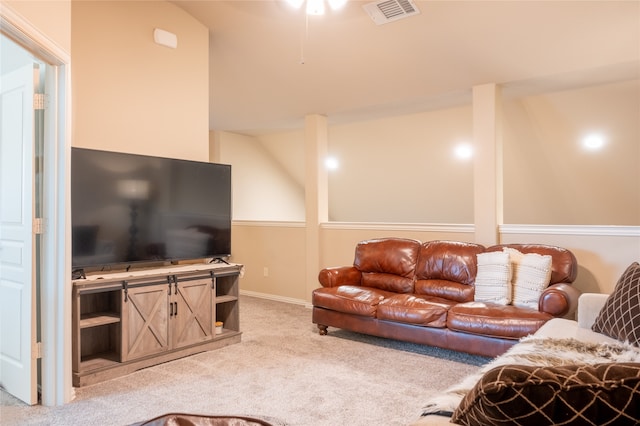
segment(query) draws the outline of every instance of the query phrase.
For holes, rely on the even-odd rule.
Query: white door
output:
[[[34,137],[33,108],[34,78],[33,63],[6,74],[2,73],[0,87],[0,385],[10,393],[29,404],[37,404],[36,321],[33,317],[36,311],[34,285],[34,234],[33,230],[34,168]]]

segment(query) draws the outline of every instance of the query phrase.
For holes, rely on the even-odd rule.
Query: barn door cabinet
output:
[[[238,284],[242,265],[198,265],[158,268],[132,273],[124,273],[97,275],[73,282],[73,386],[83,386],[106,380],[150,366],[196,353],[240,342]],[[222,329],[216,333],[216,323],[222,323]]]

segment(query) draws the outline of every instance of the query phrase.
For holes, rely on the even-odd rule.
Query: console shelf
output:
[[[216,297],[216,303],[234,302],[238,300],[238,298],[234,296],[224,295],[222,296],[220,296]]]
[[[231,264],[193,264],[90,276],[73,282],[72,320],[73,336],[73,386],[83,386],[93,384],[174,359],[240,342],[241,336],[239,325],[239,276],[243,265]],[[216,334],[216,322],[223,322],[222,332]]]
[[[97,313],[92,313],[81,315],[80,321],[79,325],[81,329],[86,328],[95,327],[97,326],[120,322],[120,315],[116,313],[104,312],[99,312]]]

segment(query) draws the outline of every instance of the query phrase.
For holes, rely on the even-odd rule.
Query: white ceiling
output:
[[[640,1],[567,1],[414,1],[421,14],[379,26],[374,23],[361,6],[367,2],[351,0],[342,11],[307,18],[301,10],[294,10],[282,1],[178,1],[174,2],[210,28],[210,128],[250,134],[264,131],[301,128],[306,114],[324,114],[334,123],[412,112],[469,102],[473,86],[488,83],[503,84],[505,94],[530,93],[640,77]]]

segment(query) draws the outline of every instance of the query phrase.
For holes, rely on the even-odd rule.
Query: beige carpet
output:
[[[242,415],[262,418],[277,425],[303,426],[376,425],[384,426],[405,425],[418,418],[426,401],[475,371],[490,359],[445,350],[375,338],[329,328],[329,336],[319,336],[316,327],[311,322],[311,310],[301,306],[241,296],[241,327],[243,331],[241,343],[156,366],[100,384],[76,389],[76,398],[70,403],[60,407],[26,406],[5,393],[1,392],[0,425],[127,425],[170,412],[218,415]]]

